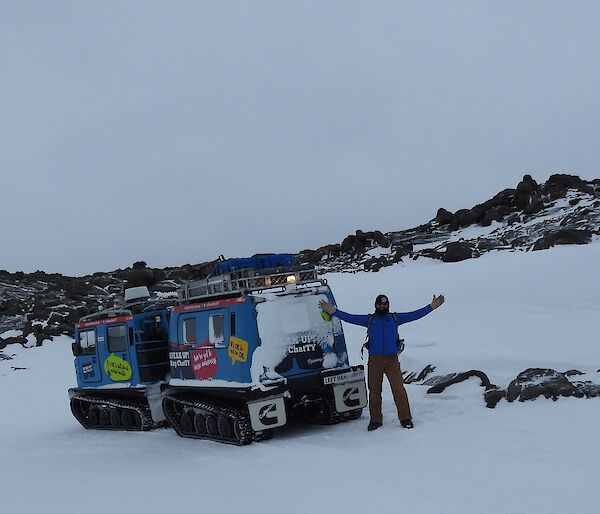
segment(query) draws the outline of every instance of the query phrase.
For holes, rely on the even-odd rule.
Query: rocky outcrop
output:
[[[442,207],[438,209],[434,218],[429,222],[410,229],[383,234],[379,232],[360,232],[346,237],[341,244],[328,245],[315,250],[304,250],[298,254],[299,263],[316,264],[322,272],[336,272],[377,271],[405,259],[429,258],[452,262],[478,257],[489,251],[509,249],[532,250],[548,249],[557,244],[584,244],[600,233],[600,180],[586,181],[574,175],[554,174],[544,183],[539,183],[530,175],[525,175],[515,188],[507,188],[480,204],[452,212]]]
[[[593,398],[600,396],[600,384],[587,380],[577,380],[583,373],[577,370],[571,370],[564,372],[560,372],[547,368],[530,368],[518,374],[505,390],[492,390],[486,399],[488,406],[492,408],[504,397],[509,402],[518,401],[522,402],[535,399],[542,396],[548,399],[556,400],[560,397]]]
[[[542,396],[548,399],[556,400],[560,397],[593,398],[600,397],[600,383],[580,379],[585,375],[577,370],[571,370],[564,372],[560,372],[547,368],[530,368],[518,374],[516,378],[510,382],[507,388],[503,389],[492,383],[484,371],[476,370],[431,377],[425,380],[420,376],[412,381],[421,383],[421,385],[428,386],[427,394],[439,394],[443,392],[449,387],[473,377],[479,378],[480,384],[484,389],[483,396],[487,408],[494,408],[503,398],[509,402],[534,400]],[[429,373],[436,368],[429,365],[426,369]],[[414,373],[408,376],[413,378]]]

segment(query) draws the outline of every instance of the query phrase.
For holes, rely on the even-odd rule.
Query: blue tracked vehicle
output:
[[[335,301],[326,281],[318,278],[314,267],[294,266],[291,254],[279,254],[227,260],[215,265],[214,276],[186,284],[169,306],[133,291],[133,304],[83,318],[76,328],[76,340],[73,346],[79,387],[70,390],[72,412],[85,428],[147,430],[167,421],[180,436],[207,439],[242,445],[263,438],[291,420],[328,424],[359,418],[367,402],[363,366],[350,366],[341,324],[337,318],[329,318],[317,308],[319,300]]]

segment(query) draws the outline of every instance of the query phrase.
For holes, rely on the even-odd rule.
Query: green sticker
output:
[[[112,354],[104,361],[104,371],[110,375],[111,380],[116,381],[122,381],[129,380],[132,375],[132,370],[130,364],[126,361]]]

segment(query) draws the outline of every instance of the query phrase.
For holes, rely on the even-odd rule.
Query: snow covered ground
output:
[[[39,348],[27,349],[11,346],[4,351],[15,359],[0,362],[0,459],[0,504],[2,512],[58,514],[199,512],[372,513],[595,513],[600,512],[600,493],[595,488],[600,470],[600,443],[596,432],[600,421],[600,400],[559,399],[510,404],[502,400],[494,410],[485,408],[477,378],[451,387],[439,395],[426,395],[426,386],[407,385],[416,425],[411,432],[398,427],[389,388],[384,387],[384,427],[367,434],[368,417],[333,427],[292,426],[263,443],[240,447],[179,438],[170,428],[146,433],[86,432],[70,415],[66,390],[75,383],[68,337],[58,339]],[[431,362],[439,373],[481,369],[502,388],[524,368],[549,366],[561,372],[575,367],[600,381],[598,262],[600,258],[600,244],[577,247],[559,247],[543,252],[490,253],[479,259],[452,264],[420,259],[372,273],[328,275],[340,308],[355,313],[368,313],[378,292],[389,294],[393,311],[413,310],[428,303],[434,293],[445,293],[446,303],[431,315],[401,328],[408,347],[402,357],[403,368],[417,371]],[[344,325],[353,364],[360,362],[359,350],[364,338],[364,329]]]

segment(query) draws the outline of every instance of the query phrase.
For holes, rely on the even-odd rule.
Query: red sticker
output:
[[[193,350],[191,356],[191,364],[194,375],[201,380],[205,380],[213,378],[216,374],[218,365],[217,354],[214,348],[206,347],[203,345]]]

